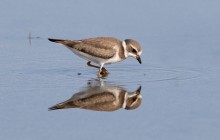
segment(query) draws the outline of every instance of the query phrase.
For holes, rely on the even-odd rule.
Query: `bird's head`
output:
[[[140,64],[142,63],[141,58],[142,49],[139,43],[136,41],[132,39],[127,39],[123,41],[123,45],[125,52],[125,57],[128,57],[129,56],[134,58],[137,59]]]
[[[126,104],[125,109],[130,110],[138,108],[141,104],[142,98],[141,93],[140,95],[141,91],[141,85],[136,91],[129,94],[128,95],[126,100]]]

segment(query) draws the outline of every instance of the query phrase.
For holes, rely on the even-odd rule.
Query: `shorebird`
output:
[[[119,41],[121,40],[111,37],[97,37],[95,38],[91,38],[80,40],[72,40],[54,39],[48,38],[49,41],[64,45],[74,53],[80,57],[88,61],[87,64],[89,66],[94,67],[99,69],[97,75],[99,78],[101,73],[102,77],[108,75],[108,71],[103,67],[106,64],[110,64],[119,62],[126,59],[128,57],[132,57],[136,59],[137,59],[140,64],[142,63],[140,58],[142,51],[140,44],[136,41],[132,39],[126,39],[123,41]],[[98,66],[92,65],[91,62],[98,64],[100,65]]]
[[[65,109],[72,108],[77,108],[90,110],[99,111],[106,111],[110,112],[111,111],[115,111],[121,108],[123,108],[127,110],[130,110],[138,108],[141,104],[142,99],[141,92],[141,85],[136,91],[132,92],[127,92],[124,88],[117,86],[107,85],[109,86],[97,86],[87,87],[87,89],[74,94],[70,99],[56,105],[49,108],[49,110]]]

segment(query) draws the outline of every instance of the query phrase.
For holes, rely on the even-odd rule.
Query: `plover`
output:
[[[98,74],[97,72],[98,77],[100,77],[100,73],[103,75],[107,75],[108,71],[103,67],[105,64],[110,64],[119,62],[127,58],[128,57],[132,57],[136,59],[137,59],[140,64],[142,63],[140,58],[142,51],[140,44],[136,41],[132,39],[127,39],[123,41],[121,41],[115,38],[111,37],[95,37],[97,38],[92,38],[80,40],[72,40],[54,39],[48,38],[48,40],[65,46],[78,56],[88,61],[87,64],[88,66],[95,67],[99,69]],[[91,64],[91,62],[95,63],[100,65],[101,66],[96,66]]]
[[[49,108],[49,110],[65,109],[72,108],[77,108],[90,110],[99,111],[115,111],[121,108],[123,108],[127,110],[135,109],[139,107],[141,103],[142,99],[141,92],[141,85],[136,91],[132,92],[128,92],[124,89],[122,87],[116,86],[112,86],[108,85],[110,86],[99,86],[87,87],[87,89],[74,94],[70,99],[56,105]]]

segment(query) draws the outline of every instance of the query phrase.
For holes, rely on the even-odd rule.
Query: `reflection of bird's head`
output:
[[[125,109],[130,110],[138,108],[141,104],[142,98],[141,93],[140,95],[141,91],[141,85],[136,91],[130,94],[128,94],[127,98],[125,102],[126,102]]]

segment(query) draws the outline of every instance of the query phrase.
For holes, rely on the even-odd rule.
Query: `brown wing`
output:
[[[79,108],[91,110],[100,111],[113,111],[118,109],[121,107],[117,104],[114,104],[115,99],[116,100],[115,96],[111,93],[107,92],[102,92],[104,93],[96,94],[94,95],[89,98],[84,99],[80,100],[75,104],[77,104]],[[82,104],[82,100],[84,100],[83,102]]]
[[[66,46],[88,54],[105,59],[107,59],[112,58],[115,54],[117,49],[115,48],[114,47],[114,46],[119,45],[121,45],[121,41],[115,38],[109,37],[98,37],[96,38],[92,38],[81,40],[69,40],[53,39],[49,39],[50,41],[65,45]]]
[[[118,40],[114,38],[108,38],[101,37],[97,38],[92,38],[78,41],[81,43],[76,43],[71,47],[73,48],[80,51],[85,53],[95,55],[93,56],[104,58],[102,59],[107,59],[111,58],[115,55],[116,51],[116,47],[115,49],[114,46],[119,45],[121,44],[120,40]]]
[[[113,103],[116,99],[114,95],[112,93],[108,92],[100,92],[102,93],[95,94],[85,98],[79,99],[73,100],[75,99],[70,99],[61,103],[58,104],[49,108],[51,110],[61,109],[70,108],[78,108],[91,110],[104,111],[110,111],[117,110],[114,108],[120,108],[115,105]]]

